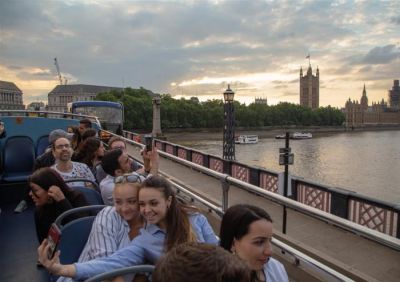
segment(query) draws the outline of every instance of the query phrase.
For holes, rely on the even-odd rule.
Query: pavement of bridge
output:
[[[293,210],[288,209],[287,224],[287,234],[282,236],[287,236],[289,240],[297,242],[306,249],[313,250],[337,262],[347,266],[355,271],[366,275],[367,280],[386,281],[399,281],[400,273],[400,252],[381,245],[372,241]],[[220,206],[222,201],[222,190],[220,181],[207,175],[160,156],[160,171],[166,174],[184,184],[194,192],[203,196]],[[229,206],[240,203],[245,203],[260,206],[269,212],[274,221],[274,232],[279,233],[282,228],[283,209],[280,205],[269,200],[231,185],[229,193]],[[128,150],[130,154],[137,159],[141,159],[139,149],[129,145]]]

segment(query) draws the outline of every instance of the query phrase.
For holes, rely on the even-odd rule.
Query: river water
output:
[[[322,184],[349,190],[391,203],[400,203],[400,131],[371,131],[369,132],[346,132],[317,137],[305,140],[290,140],[290,146],[294,155],[294,165],[289,167],[289,173]],[[254,165],[278,172],[284,171],[284,167],[278,165],[279,147],[284,147],[285,141],[272,138],[259,139],[259,144],[236,145],[236,159],[240,162],[250,165]],[[222,141],[188,141],[182,144],[213,155],[222,156]]]

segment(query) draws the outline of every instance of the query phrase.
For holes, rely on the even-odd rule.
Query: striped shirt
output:
[[[96,258],[107,257],[114,253],[116,251],[130,244],[129,234],[130,229],[128,223],[116,212],[115,207],[109,206],[101,210],[97,215],[93,223],[91,231],[87,242],[79,258],[78,262],[85,262]],[[64,277],[60,277],[57,281],[58,282],[74,281],[72,279]]]

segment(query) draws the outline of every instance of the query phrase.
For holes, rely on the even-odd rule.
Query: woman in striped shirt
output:
[[[93,259],[110,256],[116,251],[124,247],[128,246],[132,239],[136,237],[139,233],[139,229],[143,227],[144,221],[139,212],[138,201],[138,194],[140,183],[131,183],[129,175],[119,177],[113,192],[114,202],[114,206],[107,206],[98,213],[93,223],[91,231],[86,244],[79,258],[78,262],[85,262]],[[72,278],[60,277],[56,282],[61,282],[72,281]],[[131,275],[126,281],[133,281]]]

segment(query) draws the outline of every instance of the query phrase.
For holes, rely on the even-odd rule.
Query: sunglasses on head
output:
[[[141,183],[142,181],[141,177],[139,175],[135,174],[123,174],[125,175],[118,176],[114,179],[114,183],[117,184],[129,182],[127,183]]]

